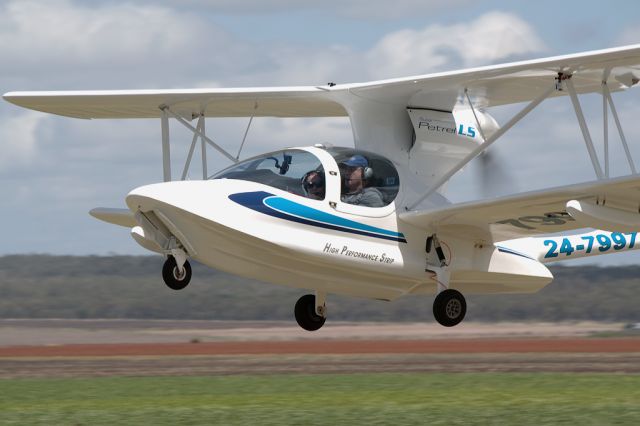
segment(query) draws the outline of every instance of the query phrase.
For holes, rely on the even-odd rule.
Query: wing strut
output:
[[[568,90],[587,148],[596,175],[599,180],[609,177],[609,161],[608,126],[608,114],[607,103],[611,110],[630,169],[633,175],[637,173],[615,106],[608,86],[606,77],[603,78],[602,85],[603,107],[603,123],[604,133],[603,137],[604,147],[604,174],[599,161],[588,127],[581,108],[577,94],[571,79],[571,75],[560,74],[558,78],[559,83],[564,83]]]
[[[174,112],[166,105],[160,106],[161,112],[162,153],[163,155],[163,177],[165,182],[172,181],[170,146],[169,117],[173,117],[180,123],[193,132],[193,137],[181,176],[181,180],[185,180],[193,157],[198,139],[200,139],[201,143],[202,175],[204,181],[208,176],[206,149],[206,145],[209,144],[228,159],[234,163],[238,163],[238,158],[234,157],[208,137],[205,130],[205,116],[201,113],[198,117],[198,121],[195,127],[193,126],[182,117]]]
[[[171,174],[170,151],[170,142],[169,125],[167,112],[163,109],[161,117],[161,125],[162,143],[163,165],[163,178],[165,182],[172,181]]]
[[[181,178],[181,180],[185,180],[188,172],[197,141],[199,138],[199,134],[194,132],[193,138],[190,147]],[[197,123],[196,128],[199,132],[203,132],[204,116],[200,115]],[[202,149],[203,159],[203,180],[206,179],[206,150]]]
[[[240,156],[241,153],[243,148],[249,131],[254,117],[254,115],[252,115],[249,120],[241,143],[238,152],[236,156],[236,160],[239,160]],[[254,112],[258,107],[257,101],[254,105]]]
[[[571,80],[571,75],[560,74],[558,78],[560,83],[564,81],[566,87],[567,87],[582,134],[596,175],[599,180],[603,179],[604,175],[594,147],[593,142],[584,117],[575,89]]]
[[[235,163],[238,161],[234,157],[221,147],[208,137],[200,130],[194,127],[190,124],[184,119],[180,116],[172,111],[168,106],[162,106],[161,109],[166,112],[187,128],[199,136],[205,141],[231,161]]]
[[[469,105],[474,117],[475,123],[480,134],[483,142],[486,142],[486,137],[483,130],[479,120],[472,102],[469,96],[467,87],[466,89],[465,87],[464,92],[464,93]]]
[[[603,97],[607,100],[609,105],[617,127],[619,134],[632,174],[636,174],[637,173],[626,139],[622,129],[614,103],[608,86],[606,82],[607,81],[603,81]],[[605,123],[605,131],[607,131],[606,120],[606,112],[604,117]],[[606,111],[606,103],[604,109]],[[608,162],[608,158],[605,160]],[[606,166],[608,170],[608,164]]]
[[[201,154],[202,166],[203,180],[206,180],[208,176],[207,164],[206,145],[205,140],[201,138]],[[205,120],[206,122],[204,115],[201,115],[200,119],[202,120],[201,127],[200,131],[201,129],[202,134],[206,134],[205,129]]]
[[[534,109],[544,100],[552,94],[558,88],[555,83],[531,102],[519,112],[515,115],[503,126],[499,129],[481,144],[479,145],[465,157],[454,167],[442,176],[433,184],[429,188],[423,195],[407,207],[404,208],[407,210],[412,210],[424,200],[438,189],[445,183],[455,174],[478,155],[487,149],[507,131],[521,120],[530,112]]]

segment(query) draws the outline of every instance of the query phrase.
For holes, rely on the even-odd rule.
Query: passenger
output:
[[[343,180],[341,200],[346,203],[371,207],[382,207],[385,205],[382,193],[376,188],[366,186],[374,171],[369,167],[368,160],[362,155],[357,154],[340,163],[340,170]]]
[[[323,200],[325,197],[325,189],[324,174],[316,169],[305,174],[302,180],[302,185],[305,193],[308,198],[319,200]]]

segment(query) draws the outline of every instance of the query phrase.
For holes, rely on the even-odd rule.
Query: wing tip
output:
[[[15,103],[15,100],[19,98],[19,96],[20,92],[10,91],[12,92],[7,92],[2,95],[2,97],[5,101],[16,104]]]

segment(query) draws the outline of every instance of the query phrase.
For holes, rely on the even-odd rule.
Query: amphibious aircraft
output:
[[[327,319],[326,295],[339,294],[390,301],[402,296],[436,293],[432,311],[439,324],[453,326],[461,322],[467,310],[463,293],[534,293],[550,283],[553,277],[545,265],[555,261],[638,249],[637,232],[640,227],[640,182],[611,94],[637,85],[640,75],[640,45],[448,72],[355,84],[332,84],[304,87],[168,90],[10,92],[3,99],[23,107],[64,116],[88,119],[159,118],[161,124],[164,182],[135,188],[126,197],[127,208],[96,208],[90,214],[103,221],[130,228],[132,237],[143,247],[166,257],[162,273],[165,283],[172,289],[183,289],[193,275],[188,259],[244,277],[311,290],[295,304],[295,317],[302,329],[318,330]],[[571,101],[595,175],[595,181],[454,205],[446,198],[446,182],[546,99],[565,96]],[[236,156],[224,150],[205,132],[206,117],[248,117],[250,126],[254,117],[334,117],[349,116],[354,136],[354,148],[315,144],[285,149],[240,161],[244,139]],[[601,93],[603,104],[603,160],[599,156],[582,111],[579,94]],[[194,132],[180,180],[172,181],[169,120]],[[624,177],[610,178],[608,115],[613,116],[631,173]],[[207,147],[212,147],[233,165],[210,176],[207,169]],[[488,111],[494,106],[522,104],[511,119],[500,126]],[[199,142],[201,150],[203,180],[184,180]]]

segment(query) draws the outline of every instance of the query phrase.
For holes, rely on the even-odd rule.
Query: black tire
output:
[[[315,311],[315,296],[310,294],[302,296],[296,303],[294,311],[296,320],[300,327],[308,331],[315,331],[319,329],[324,325],[326,318],[322,316],[317,315]]]
[[[184,272],[182,276],[179,275],[178,268],[175,258],[169,255],[163,266],[162,272],[163,280],[168,287],[174,290],[180,290],[184,288],[189,284],[192,274],[192,270],[188,261],[185,261],[184,266]]]
[[[438,294],[435,299],[433,305],[433,313],[435,318],[438,323],[446,327],[452,327],[460,323],[464,319],[466,312],[466,301],[463,295],[459,291],[452,289],[447,289]]]

